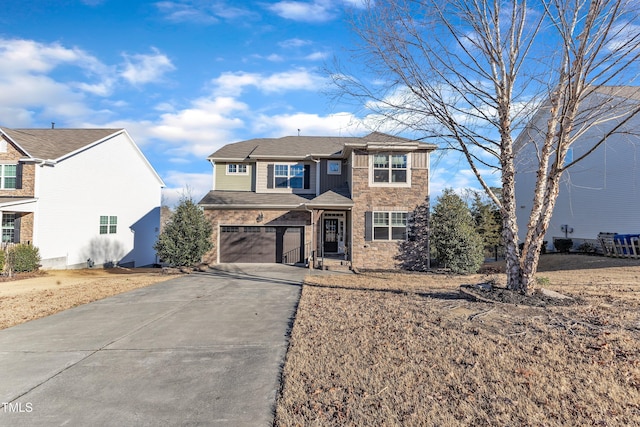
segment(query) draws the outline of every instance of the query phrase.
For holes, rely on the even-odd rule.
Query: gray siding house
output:
[[[605,140],[596,150],[564,172],[557,201],[546,237],[549,248],[553,248],[553,239],[568,237],[574,239],[574,247],[585,241],[595,243],[600,232],[627,234],[640,234],[640,144],[640,116],[636,116],[618,128],[619,124],[628,117],[628,111],[640,104],[640,87],[630,86],[599,87],[584,103],[574,131],[580,135],[572,145],[565,164],[579,158],[590,151],[594,144],[605,136]],[[531,208],[537,168],[536,153],[542,140],[548,114],[543,107],[518,137],[517,143],[521,148],[517,154],[516,161],[517,166],[516,183],[519,237],[522,242],[526,234],[528,218]],[[580,122],[597,119],[598,124],[586,130],[580,128]]]

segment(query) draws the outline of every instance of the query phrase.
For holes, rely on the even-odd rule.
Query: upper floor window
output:
[[[382,184],[406,184],[409,182],[408,171],[408,157],[407,153],[401,154],[377,153],[373,155],[372,169],[373,173],[373,183]]]
[[[279,164],[274,164],[274,188],[285,188],[298,189],[309,188],[309,169],[308,165],[298,164],[293,165]]]
[[[6,164],[4,165],[0,165],[0,188],[5,189],[16,189],[17,181],[17,165],[10,165]]]
[[[115,234],[117,231],[117,216],[100,216],[100,221],[99,234]]]
[[[342,172],[342,164],[341,160],[328,160],[327,163],[327,174],[332,175],[340,175]]]
[[[238,174],[239,175],[245,175],[248,173],[248,169],[246,164],[227,164],[227,174],[230,175]]]

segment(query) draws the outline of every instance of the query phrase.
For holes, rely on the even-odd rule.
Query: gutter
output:
[[[26,163],[34,163],[40,166],[53,166],[58,163],[57,162],[56,160],[47,159],[33,158],[22,158],[24,159],[19,159],[19,162]]]

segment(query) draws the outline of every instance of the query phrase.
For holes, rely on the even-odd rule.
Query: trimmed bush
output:
[[[573,240],[571,239],[554,239],[554,246],[557,252],[564,253],[569,253],[573,246]]]
[[[4,250],[0,250],[0,272],[4,271],[6,259],[6,254]]]
[[[6,266],[13,272],[19,273],[22,272],[30,272],[38,270],[41,260],[38,248],[28,244],[18,244],[8,249],[6,256]]]

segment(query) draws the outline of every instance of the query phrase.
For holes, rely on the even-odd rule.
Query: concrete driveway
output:
[[[0,331],[0,425],[22,426],[51,425],[195,425],[272,426],[276,394],[287,345],[287,335],[300,297],[300,284],[308,270],[292,266],[239,264],[222,266],[205,273],[196,273],[102,300]]]

